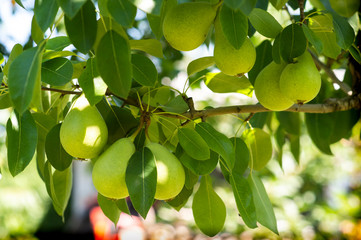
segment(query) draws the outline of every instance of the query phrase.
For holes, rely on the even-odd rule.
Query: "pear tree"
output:
[[[0,108],[12,111],[6,125],[8,170],[14,178],[25,169],[31,161],[36,161],[38,173],[43,180],[56,212],[62,217],[70,197],[72,186],[72,162],[82,160],[91,163],[93,183],[99,194],[98,200],[101,207],[119,206],[118,215],[109,217],[116,223],[122,210],[126,212],[126,200],[127,196],[136,210],[144,219],[155,200],[164,201],[178,211],[190,200],[195,222],[203,233],[212,237],[222,231],[226,217],[226,205],[211,185],[215,172],[221,173],[226,184],[232,190],[239,215],[245,225],[250,228],[256,228],[261,224],[278,235],[277,220],[261,177],[274,153],[290,143],[291,154],[300,162],[301,126],[307,127],[307,133],[321,153],[332,155],[331,144],[350,138],[355,125],[360,121],[361,95],[361,55],[360,0],[318,0],[206,0],[200,1],[154,0],[35,0],[32,20],[30,45],[14,45],[9,55],[0,55]],[[187,90],[199,87],[201,81],[214,93],[237,93],[252,97],[253,93],[260,103],[200,108]],[[175,78],[179,70],[175,65],[187,52],[202,47],[214,48],[214,55],[193,59],[183,71],[189,75],[183,82],[189,88],[177,89],[165,83],[162,78]],[[241,125],[232,135],[222,132],[214,118],[220,115],[234,115]],[[334,73],[337,68],[346,72],[342,80]],[[283,23],[274,16],[279,13],[287,16]],[[131,34],[135,30],[142,32],[140,39]],[[24,7],[21,0],[16,0],[17,7]]]

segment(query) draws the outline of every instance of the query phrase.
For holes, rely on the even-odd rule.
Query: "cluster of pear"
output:
[[[73,104],[62,124],[60,130],[60,142],[67,153],[76,158],[91,159],[95,159],[92,174],[93,184],[99,193],[108,198],[117,199],[125,198],[129,195],[125,179],[126,170],[129,160],[136,151],[135,146],[131,138],[122,138],[116,141],[104,151],[108,138],[108,130],[105,122],[101,115],[95,106],[91,106],[84,95],[81,95]],[[157,170],[157,181],[155,199],[164,200],[173,198],[181,192],[185,182],[185,175],[183,167],[177,158],[165,147],[157,143],[149,143],[145,146],[150,149],[155,158]]]
[[[189,51],[198,47],[204,42],[213,23],[215,27],[215,36],[214,59],[217,66],[223,73],[234,76],[243,74],[251,70],[255,62],[256,56],[255,48],[250,39],[247,37],[242,45],[239,49],[234,48],[230,42],[226,38],[223,32],[219,16],[216,15],[220,5],[218,4],[213,5],[206,2],[190,2],[177,5],[170,10],[165,16],[163,24],[163,32],[165,38],[173,48],[182,51]]]
[[[272,62],[263,69],[258,75],[255,81],[254,88],[255,93],[258,100],[264,107],[274,111],[279,111],[286,110],[294,104],[303,104],[308,102],[315,98],[320,90],[321,86],[321,77],[317,68],[315,65],[310,53],[306,51],[301,56],[297,57],[293,63],[288,63],[282,62],[279,64]]]

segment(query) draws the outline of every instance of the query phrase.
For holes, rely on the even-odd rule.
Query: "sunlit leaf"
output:
[[[210,158],[210,152],[209,148],[207,144],[203,139],[194,129],[188,128],[179,128],[178,131],[178,136],[179,142],[182,147],[187,154],[191,157],[197,160],[206,160]]]
[[[39,24],[40,29],[44,32],[52,25],[54,21],[59,8],[59,6],[57,2],[57,0],[35,0],[34,11],[34,15],[38,24]]]
[[[142,51],[159,58],[163,58],[163,55],[162,46],[161,42],[155,39],[144,39],[140,40],[130,40],[130,46],[132,50],[138,50]]]
[[[272,15],[268,12],[262,9],[258,8],[254,8],[250,14],[249,19],[253,27],[261,34],[266,37],[273,38],[274,38],[281,32],[283,28],[282,27]]]
[[[213,55],[210,57],[205,57],[199,58],[195,60],[194,60],[188,64],[187,68],[187,72],[188,76],[190,76],[207,68],[214,65],[215,64]]]
[[[97,201],[105,216],[109,219],[116,225],[118,222],[121,212],[117,206],[115,200],[110,199],[105,197],[99,193],[98,192]]]

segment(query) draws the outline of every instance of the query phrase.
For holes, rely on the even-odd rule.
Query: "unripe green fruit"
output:
[[[173,198],[178,195],[181,191],[185,183],[185,173],[182,165],[176,157],[165,147],[157,143],[150,143],[146,145],[152,152],[156,160],[157,174],[157,183],[155,197],[153,198],[160,200],[165,200]]]
[[[255,63],[256,57],[256,53],[255,48],[253,44],[249,38],[246,38],[243,44],[239,49],[235,49],[229,42],[224,35],[222,30],[220,21],[218,17],[215,23],[215,36],[214,59],[216,64],[219,69],[224,73],[232,76],[246,73],[251,70]]]
[[[280,76],[282,72],[286,66],[286,63],[282,62],[281,64],[277,64],[274,62],[272,62],[264,68],[258,75],[255,81],[254,89],[257,98],[260,103],[265,107],[271,110],[276,111],[281,111],[287,109],[293,105],[293,101],[284,96],[281,92],[279,84],[280,80]]]
[[[360,0],[330,0],[331,7],[340,15],[348,18],[354,15],[360,7]]]
[[[295,103],[300,104],[306,103],[310,101],[315,98],[320,90],[321,86],[321,77],[318,70],[315,65],[310,53],[306,51],[304,54],[297,58],[296,62],[288,64],[284,69],[280,77],[280,89],[282,94],[291,100]]]
[[[77,99],[76,99],[61,125],[60,132],[60,142],[67,153],[74,157],[88,159],[97,157],[107,142],[108,134],[107,127],[101,115],[95,106],[91,106],[84,95],[82,95]]]
[[[128,138],[121,138],[114,143],[102,154],[98,158],[94,164],[92,175],[93,184],[99,193],[106,197],[116,199],[120,199],[129,196],[128,190],[126,185],[125,178],[126,170],[129,160],[135,151],[135,147],[133,142]]]
[[[176,49],[182,51],[189,51],[194,49],[200,46],[204,42],[209,31],[210,27],[213,22],[216,15],[216,7],[208,3],[204,2],[192,2],[190,3],[186,3],[180,4],[171,9],[166,15],[164,19],[163,26],[163,30],[164,36],[171,46]]]

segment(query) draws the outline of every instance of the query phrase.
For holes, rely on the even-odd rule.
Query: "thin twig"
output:
[[[304,12],[304,0],[298,0],[298,4],[300,9],[300,22],[301,22],[303,21],[305,17]]]
[[[43,86],[42,85],[41,90],[45,91],[49,91],[56,92],[63,94],[70,94],[81,95],[82,93],[83,92],[76,91],[72,91],[59,89],[53,88]]]

